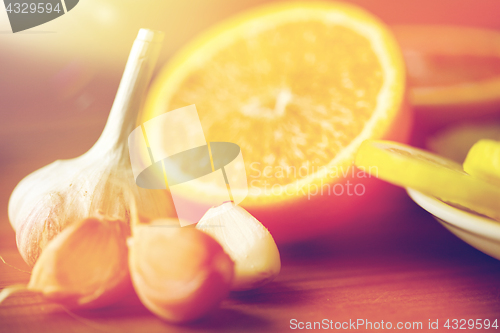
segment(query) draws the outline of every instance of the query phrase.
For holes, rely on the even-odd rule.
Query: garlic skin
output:
[[[281,264],[279,252],[273,238],[267,229],[254,217],[244,209],[230,202],[226,202],[218,206],[210,208],[195,227],[200,230],[210,235],[217,240],[235,263],[235,275],[231,289],[236,291],[253,289],[261,286],[273,280],[279,273],[281,268]]]
[[[106,218],[114,218],[129,223],[129,201],[126,197],[130,192],[135,196],[139,213],[154,218],[176,215],[171,198],[167,191],[143,189],[137,187],[131,169],[128,148],[128,135],[135,127],[138,113],[157,58],[163,35],[149,30],[141,29],[132,49],[113,105],[103,133],[94,146],[82,156],[68,160],[58,160],[34,172],[23,179],[16,187],[10,197],[8,211],[10,223],[16,232],[17,246],[23,258],[30,266],[34,265],[41,252],[54,237],[69,225],[77,221],[93,216],[98,212]]]
[[[70,224],[94,215],[98,212],[108,218],[112,217],[129,223],[128,193],[133,193],[136,199],[139,212],[145,215],[153,217],[163,217],[171,215],[173,211],[173,206],[166,191],[156,190],[144,190],[136,186],[130,167],[125,164],[128,156],[117,151],[111,152],[103,157],[99,150],[99,154],[86,154],[81,157],[66,161],[57,161],[29,175],[18,184],[10,198],[9,205],[9,218],[16,233],[16,240],[19,251],[24,260],[32,267],[43,250],[54,237]]]
[[[115,302],[132,290],[128,267],[128,250],[125,238],[129,235],[129,227],[121,221],[107,221],[101,217],[84,219],[67,227],[52,240],[44,250],[35,265],[27,288],[28,290],[41,293],[46,299],[76,308],[92,308],[104,306]]]
[[[191,321],[201,318],[210,312],[228,295],[233,275],[234,264],[230,258],[213,238],[202,232],[190,227],[180,227],[179,221],[171,219],[155,220],[148,225],[142,224],[133,227],[133,237],[129,239],[129,266],[134,288],[143,304],[152,312],[164,320],[175,323],[182,323]]]

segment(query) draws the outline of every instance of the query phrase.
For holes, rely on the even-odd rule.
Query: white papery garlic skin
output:
[[[235,263],[235,273],[231,290],[247,290],[259,287],[273,280],[279,273],[281,268],[281,264],[279,252],[275,242],[268,230],[254,217],[244,209],[230,202],[226,202],[218,206],[210,208],[195,227],[201,230],[215,238],[222,246],[225,251]]]

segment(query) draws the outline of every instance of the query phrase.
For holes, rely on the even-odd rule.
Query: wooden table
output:
[[[92,312],[74,314],[66,312],[61,306],[45,302],[41,297],[25,293],[14,295],[0,305],[0,332],[253,332],[257,331],[272,332],[290,331],[293,318],[300,322],[313,322],[325,319],[340,323],[362,319],[375,325],[390,322],[395,327],[398,322],[422,322],[423,331],[428,331],[429,321],[439,321],[440,331],[447,319],[485,319],[494,320],[500,317],[500,262],[472,248],[449,233],[401,192],[400,200],[394,211],[384,216],[374,216],[369,227],[353,224],[311,242],[281,247],[283,269],[276,281],[256,291],[231,295],[211,317],[190,325],[173,326],[163,322],[150,313],[132,297],[113,307]],[[14,186],[28,173],[57,159],[75,157],[86,151],[97,138],[104,125],[121,73],[107,75],[97,74],[73,96],[58,99],[50,79],[59,65],[55,64],[44,71],[19,78],[20,68],[6,67],[0,80],[0,185],[0,255],[10,264],[24,270],[28,269],[17,252],[14,233],[7,219],[7,203]],[[26,283],[30,275],[0,263],[0,288],[16,283]],[[0,63],[9,63],[4,54],[0,56]],[[29,63],[25,61],[22,65],[25,70]]]

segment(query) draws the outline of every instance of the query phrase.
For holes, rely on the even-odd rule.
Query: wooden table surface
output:
[[[383,216],[374,216],[370,224],[351,225],[315,241],[281,247],[282,272],[274,282],[256,291],[231,295],[212,316],[195,324],[180,326],[169,325],[151,314],[132,297],[112,307],[93,312],[73,314],[65,311],[61,306],[45,302],[41,297],[25,293],[14,295],[0,304],[0,332],[278,332],[291,330],[290,322],[293,318],[301,322],[328,320],[339,322],[361,319],[374,323],[423,322],[423,331],[428,331],[428,322],[438,320],[441,331],[446,319],[496,319],[500,317],[500,262],[476,250],[453,236],[408,198],[402,190],[400,199],[393,211]],[[51,78],[60,64],[55,64],[42,72],[17,77],[20,69],[14,66],[4,67],[0,83],[0,254],[9,264],[24,270],[28,269],[16,249],[15,236],[7,218],[7,203],[14,186],[27,174],[57,159],[75,157],[86,151],[97,138],[104,125],[120,76],[119,72],[112,75],[97,74],[73,96],[58,99],[57,86]],[[28,282],[29,275],[0,263],[0,288],[13,284]],[[29,71],[30,62],[20,62],[25,71]],[[0,63],[9,63],[7,59],[0,56]]]

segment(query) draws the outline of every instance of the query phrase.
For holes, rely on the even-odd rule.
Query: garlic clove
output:
[[[171,322],[180,323],[195,320],[205,315],[216,307],[218,303],[228,295],[233,275],[233,262],[218,243],[210,236],[193,228],[185,227],[181,228],[178,221],[171,219],[155,220],[149,225],[138,225],[133,228],[133,236],[129,241],[129,266],[134,288],[142,302],[149,310],[161,318]]]
[[[104,306],[114,302],[131,291],[131,286],[128,268],[128,248],[126,244],[126,239],[128,235],[128,227],[124,222],[116,220],[112,221],[95,218],[87,218],[69,226],[56,236],[43,251],[33,269],[31,278],[27,287],[28,290],[42,293],[45,298],[72,307],[84,307],[88,308]]]
[[[280,273],[281,265],[279,252],[273,238],[267,229],[254,217],[244,209],[230,202],[226,202],[218,206],[210,208],[195,227],[210,235],[219,242],[235,263],[235,275],[231,290],[247,290],[259,287],[271,281]]]

